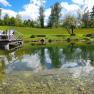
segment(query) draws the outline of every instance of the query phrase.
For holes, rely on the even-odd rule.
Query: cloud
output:
[[[85,0],[86,5],[87,4],[89,11],[91,11],[93,6],[94,6],[94,0]]]
[[[38,16],[38,13],[39,7],[32,3],[24,6],[24,10],[19,12],[19,13],[22,17],[24,19],[31,19],[36,20]]]
[[[72,2],[79,5],[83,5],[89,8],[88,9],[90,12],[91,10],[94,5],[94,0],[72,0]]]
[[[42,3],[43,5],[45,2],[45,0],[30,0],[30,3],[28,4],[23,7],[23,11],[20,11],[19,13],[22,17],[24,19],[28,19],[37,20],[39,15],[39,9]]]
[[[2,9],[2,17],[4,17],[4,15],[8,14],[10,18],[11,17],[16,17],[17,13],[15,11],[6,9]]]
[[[5,6],[11,6],[11,4],[6,0],[0,0],[0,4],[1,4]]]
[[[47,25],[49,17],[51,13],[51,8],[47,8],[49,9],[46,9],[44,13],[45,17],[44,24]]]
[[[67,11],[65,12],[68,12],[71,11],[69,12],[76,11],[80,8],[78,5],[74,4],[68,4],[68,2],[61,2],[61,7]]]
[[[45,0],[30,0],[30,3],[23,6],[23,10],[18,12],[19,16],[20,14],[23,20],[24,19],[28,19],[37,20],[39,16],[39,9],[41,5],[42,4],[46,5],[44,4],[45,2]],[[3,16],[2,14],[3,18],[5,14],[8,14],[10,18],[11,17],[13,17],[11,16],[16,17],[17,13],[17,12],[13,11],[14,10],[2,9],[2,12]],[[10,3],[6,2],[9,3],[7,5]],[[47,14],[47,13],[46,12],[46,14]]]
[[[73,3],[78,4],[84,4],[84,1],[86,0],[72,0]]]
[[[94,0],[72,0],[72,3],[70,4],[67,2],[61,2],[61,5],[63,8],[61,13],[63,16],[67,14],[72,14],[76,15],[79,10],[83,15],[84,10],[86,9],[90,11],[92,11],[92,7],[94,6]]]

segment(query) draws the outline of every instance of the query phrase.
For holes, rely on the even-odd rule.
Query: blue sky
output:
[[[3,8],[9,9],[13,10],[17,12],[21,10],[22,10],[24,5],[29,3],[31,1],[29,0],[6,0],[12,5],[10,6],[6,6],[2,5]]]
[[[7,0],[7,2],[8,2],[12,5],[10,6],[5,6],[2,4],[0,4],[1,6],[2,7],[6,9],[10,9],[15,11],[18,12],[22,10],[23,10],[23,6],[30,3],[30,0]],[[72,1],[70,0],[46,0],[45,7],[46,9],[52,6],[54,3],[59,2],[66,1],[64,2],[72,3]]]
[[[22,19],[30,19],[35,20],[37,19],[39,15],[39,10],[38,12],[40,4],[40,0],[0,0],[0,5],[2,8],[2,17],[6,14],[7,14],[11,17],[14,16],[12,17],[16,17],[17,14],[21,15]],[[82,12],[84,8],[83,9],[79,7],[82,5],[85,5],[85,7],[88,7],[88,10],[91,10],[93,5],[94,5],[94,0],[41,0],[46,2],[44,3],[45,7],[45,11],[44,13],[45,17],[45,20],[46,22],[51,12],[51,6],[56,2],[60,2],[60,3],[63,8],[61,12],[62,16],[65,16],[67,14],[72,14],[78,11],[78,10]]]

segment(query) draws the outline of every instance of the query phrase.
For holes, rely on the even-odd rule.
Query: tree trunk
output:
[[[72,36],[74,34],[73,30],[74,32],[74,28],[72,27],[71,31],[72,29]]]

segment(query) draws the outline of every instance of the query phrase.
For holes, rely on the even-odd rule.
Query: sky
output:
[[[44,13],[45,17],[45,22],[47,21],[49,16],[51,12],[51,5],[52,7],[54,3],[59,2],[61,4],[62,8],[61,15],[63,16],[69,13],[71,14],[75,14],[77,11],[81,11],[81,12],[87,7],[90,12],[94,4],[94,0],[0,0],[0,6],[2,9],[2,17],[6,14],[8,14],[10,18],[11,16],[16,17],[17,14],[20,14],[22,18],[23,19],[27,19],[36,20],[38,18],[39,14],[39,8],[42,2],[43,6],[44,4],[45,9]]]

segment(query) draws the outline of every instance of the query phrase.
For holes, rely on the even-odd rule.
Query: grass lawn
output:
[[[62,37],[57,37],[57,35],[63,35],[63,39],[65,36],[66,38],[70,36],[66,30],[65,28],[55,28],[51,29],[47,28],[41,29],[42,28],[37,28],[23,27],[19,27],[5,26],[0,26],[0,30],[13,29],[14,29],[19,32],[21,33],[18,33],[23,35],[23,39],[26,40],[31,40],[30,36],[33,35],[35,36],[40,35],[45,35],[47,39],[54,39],[52,40],[56,39],[60,39],[61,41]],[[78,28],[80,29],[75,29],[74,31],[76,35],[76,38],[79,38],[86,34],[90,33],[94,33],[94,28]],[[41,37],[35,37],[37,38],[33,38],[31,39],[37,40],[43,38]]]

